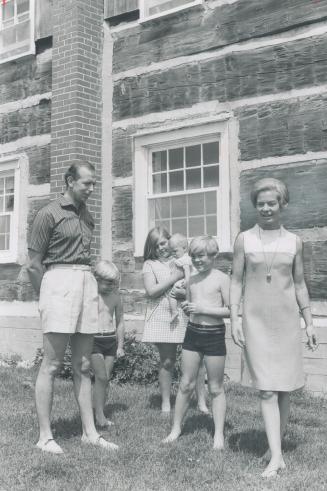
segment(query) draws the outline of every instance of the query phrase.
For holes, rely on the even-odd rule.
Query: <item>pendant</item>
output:
[[[271,283],[271,279],[272,279],[271,273],[267,273],[266,275],[266,279],[267,283]]]

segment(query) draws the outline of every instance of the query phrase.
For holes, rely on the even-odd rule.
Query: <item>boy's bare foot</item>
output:
[[[170,323],[174,323],[176,319],[177,319],[179,314],[178,315],[178,311],[174,312],[173,312],[170,319]]]
[[[224,437],[221,435],[215,435],[214,438],[214,442],[213,449],[219,451],[223,451],[224,449]]]
[[[265,462],[269,463],[271,460],[271,452],[269,448],[261,458],[262,461]],[[285,461],[284,461],[283,457],[281,457],[280,464],[280,469],[285,469],[286,467]]]
[[[161,410],[161,412],[165,414],[165,415],[169,415],[171,410],[171,406],[169,401],[168,403],[162,403]]]
[[[177,440],[179,437],[181,433],[181,430],[172,430],[170,434],[164,439],[163,438],[162,443],[171,443]]]
[[[276,478],[278,475],[278,471],[286,468],[286,466],[282,456],[278,457],[280,458],[272,458],[264,471],[261,475],[264,478]]]

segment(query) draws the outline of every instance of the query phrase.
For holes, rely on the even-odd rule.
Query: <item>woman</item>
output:
[[[172,258],[168,242],[170,238],[169,232],[164,227],[154,227],[148,234],[144,248],[144,260],[143,273],[144,285],[148,298],[144,329],[142,341],[154,343],[158,349],[160,358],[159,382],[162,399],[161,411],[168,415],[171,409],[170,402],[170,396],[173,370],[176,358],[177,345],[184,341],[187,319],[180,308],[178,317],[171,323],[171,312],[168,295],[175,282],[183,278],[183,270],[176,267]],[[208,412],[205,399],[204,372],[202,371],[197,384],[198,406],[204,412]]]
[[[289,393],[304,386],[299,308],[304,319],[309,349],[316,349],[317,341],[314,331],[308,293],[304,280],[302,250],[302,241],[298,236],[287,231],[281,224],[281,212],[288,204],[289,196],[286,184],[276,179],[268,178],[257,181],[251,193],[251,199],[257,213],[257,224],[249,230],[239,234],[236,240],[234,250],[233,272],[231,284],[231,320],[232,336],[235,343],[244,349],[245,360],[253,386],[260,390],[261,408],[270,450],[270,461],[263,473],[262,477],[276,477],[279,470],[285,468],[281,447],[281,440],[289,416]],[[239,324],[238,313],[243,286],[243,324]]]

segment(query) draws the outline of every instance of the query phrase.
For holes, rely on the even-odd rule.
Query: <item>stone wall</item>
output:
[[[134,254],[133,213],[143,213],[134,208],[134,136],[143,132],[189,124],[207,118],[215,119],[226,113],[237,129],[237,148],[232,158],[238,163],[231,169],[231,201],[232,243],[238,230],[250,227],[255,219],[248,192],[254,180],[269,174],[286,181],[290,188],[291,202],[284,215],[286,226],[300,234],[304,241],[305,274],[313,304],[315,320],[323,346],[312,356],[304,350],[308,387],[317,392],[327,391],[326,343],[327,315],[327,255],[326,251],[327,227],[325,182],[327,170],[326,93],[327,1],[312,2],[295,0],[277,3],[273,0],[223,2],[207,1],[203,4],[139,24],[129,17],[125,1],[115,2],[115,12],[111,12],[119,26],[110,28],[113,41],[113,86],[112,227],[113,259],[122,270],[122,286],[128,315],[137,321],[143,318],[145,306],[141,273],[142,259]],[[237,381],[240,375],[240,353],[229,338],[228,374]],[[230,272],[232,253],[228,250],[219,258],[218,267]],[[134,3],[129,10],[136,12]]]

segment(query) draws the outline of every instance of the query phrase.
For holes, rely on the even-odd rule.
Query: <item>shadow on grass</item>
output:
[[[156,393],[158,394],[151,394],[149,398],[149,402],[147,407],[151,409],[156,409],[160,410],[161,408],[161,397],[160,393]],[[194,395],[191,399],[189,408],[196,409],[197,407],[197,400],[195,396]],[[170,398],[172,408],[174,408],[175,403],[176,399],[176,394],[172,394]]]
[[[108,417],[114,415],[115,413],[119,413],[128,410],[128,406],[126,404],[122,403],[111,403],[113,404],[108,404],[105,406],[104,413],[106,417]]]
[[[230,436],[228,440],[230,449],[235,452],[242,452],[249,453],[257,457],[261,457],[268,449],[268,443],[266,435],[264,431],[251,429],[239,433],[235,433]],[[282,448],[284,452],[289,452],[293,451],[297,448],[298,442],[287,440],[283,442]]]
[[[55,437],[61,437],[67,439],[73,438],[77,436],[81,436],[82,430],[81,420],[79,415],[77,412],[76,415],[70,419],[62,418],[61,417],[54,421],[52,425],[53,432]]]

